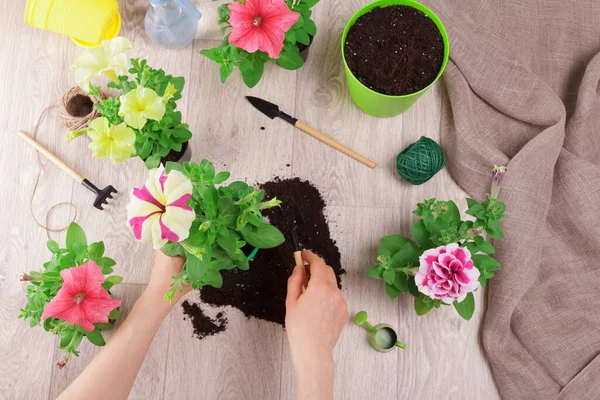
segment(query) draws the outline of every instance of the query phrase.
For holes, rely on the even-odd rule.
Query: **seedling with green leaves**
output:
[[[263,202],[264,193],[243,182],[238,181],[225,185],[220,185],[230,178],[230,173],[224,171],[216,173],[213,164],[204,159],[199,165],[190,161],[183,164],[167,163],[166,173],[177,170],[184,174],[192,183],[193,189],[192,196],[188,204],[195,212],[196,216],[187,239],[181,242],[170,242],[161,249],[168,256],[186,256],[186,262],[179,276],[173,277],[174,281],[165,297],[165,301],[173,301],[176,290],[182,290],[183,286],[191,284],[196,290],[207,284],[220,289],[223,284],[223,278],[220,271],[236,268],[243,270],[249,269],[248,255],[243,250],[246,244],[259,249],[273,248],[283,243],[285,239],[281,232],[275,227],[263,221],[262,210],[279,206],[281,202],[275,198]]]
[[[279,54],[279,59],[271,58],[267,52],[258,50],[250,53],[228,42],[232,27],[230,23],[230,2],[220,5],[218,9],[218,23],[221,27],[221,32],[225,37],[218,47],[200,51],[201,54],[220,65],[220,79],[224,83],[236,67],[240,70],[244,83],[251,88],[255,86],[263,76],[265,63],[274,61],[287,70],[296,70],[304,66],[304,61],[300,55],[299,45],[310,46],[312,38],[317,34],[317,28],[315,22],[311,19],[312,9],[320,0],[285,0],[286,5],[292,11],[300,14],[299,20],[285,33],[283,49]],[[243,4],[242,0],[236,1]]]
[[[71,324],[63,320],[52,317],[41,320],[45,306],[55,297],[63,285],[63,280],[60,275],[61,271],[86,264],[90,261],[95,262],[101,269],[105,277],[102,287],[108,291],[115,285],[122,281],[122,277],[112,274],[115,261],[104,255],[105,248],[103,242],[95,242],[88,245],[85,233],[79,225],[72,223],[67,230],[66,241],[66,248],[61,248],[56,241],[51,240],[47,241],[47,247],[53,255],[52,259],[44,264],[42,270],[31,272],[23,275],[22,280],[28,282],[27,291],[27,304],[21,311],[19,317],[29,321],[32,328],[41,324],[46,331],[56,334],[60,337],[59,348],[65,352],[65,358],[57,364],[62,368],[71,355],[79,356],[78,347],[84,337],[96,346],[104,346],[105,342],[101,332],[112,329],[112,323],[95,323],[92,331],[86,331],[82,326]],[[108,316],[109,321],[116,320],[119,316],[119,309],[115,308]]]
[[[400,293],[408,292],[415,297],[414,307],[417,314],[422,315],[445,304],[442,300],[430,297],[418,290],[415,277],[420,265],[420,258],[426,250],[456,244],[469,250],[474,265],[479,271],[479,282],[483,288],[494,275],[494,271],[500,269],[500,265],[492,256],[495,252],[494,246],[483,237],[485,233],[489,239],[503,239],[503,234],[499,224],[505,212],[505,204],[490,195],[482,202],[467,198],[468,208],[466,212],[476,220],[462,220],[457,205],[452,201],[442,201],[430,199],[418,204],[413,213],[420,217],[411,228],[412,238],[396,235],[387,236],[381,239],[376,264],[367,272],[370,277],[384,280],[386,293],[392,298],[396,298]],[[472,317],[475,307],[473,292],[469,292],[464,300],[459,303],[455,300],[452,304],[461,317],[468,320]]]

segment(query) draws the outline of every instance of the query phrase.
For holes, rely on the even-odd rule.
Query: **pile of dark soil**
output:
[[[275,249],[260,250],[255,258],[250,264],[250,270],[242,271],[235,269],[222,272],[224,283],[220,290],[206,285],[201,291],[202,302],[215,306],[232,306],[240,310],[248,317],[254,317],[284,325],[285,315],[285,301],[287,293],[287,281],[294,267],[293,250],[290,239]],[[345,273],[341,265],[340,254],[335,242],[331,238],[330,230],[324,215],[325,203],[318,190],[309,181],[303,181],[298,178],[282,180],[277,179],[259,186],[264,191],[266,200],[276,197],[282,201],[282,207],[266,210],[263,214],[273,225],[278,227],[288,239],[295,224],[302,247],[313,251],[323,257],[334,270],[337,277],[338,284],[341,288],[341,275]],[[300,211],[301,221],[295,222],[296,206]],[[195,316],[190,315],[193,321]]]
[[[186,300],[182,304],[185,314],[191,321],[194,330],[194,334],[197,338],[202,339],[205,337],[214,335],[223,331],[226,329],[228,320],[224,316],[222,312],[219,312],[214,319],[206,315],[198,304],[193,304]]]
[[[348,66],[358,80],[366,86],[379,93],[396,96],[414,93],[426,87],[434,81],[442,66],[444,57],[444,46],[442,37],[435,23],[423,12],[408,6],[389,6],[384,8],[378,7],[359,17],[347,34],[344,53]]]

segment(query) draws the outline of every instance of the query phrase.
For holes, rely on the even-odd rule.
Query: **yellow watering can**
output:
[[[30,26],[59,33],[70,37],[78,44],[85,47],[98,47],[102,41],[111,39],[118,35],[121,27],[121,18],[119,12],[117,0],[28,0],[25,13],[25,22]]]

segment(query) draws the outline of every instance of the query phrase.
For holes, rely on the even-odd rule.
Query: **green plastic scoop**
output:
[[[406,344],[397,340],[397,335],[394,329],[389,324],[380,324],[373,326],[367,321],[368,315],[365,311],[358,312],[354,319],[355,324],[359,326],[364,326],[369,332],[369,342],[372,348],[379,352],[389,352],[395,347],[406,348]]]

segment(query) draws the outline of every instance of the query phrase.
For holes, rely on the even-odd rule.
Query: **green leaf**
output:
[[[409,284],[408,282],[409,278],[405,273],[401,272],[398,272],[395,274],[394,285],[398,290],[402,292],[406,292],[409,291]]]
[[[233,72],[234,66],[232,63],[229,63],[221,65],[220,70],[220,79],[222,83],[225,83],[227,79],[231,74]]]
[[[87,241],[86,236],[82,228],[77,224],[73,222],[69,226],[66,235],[66,245],[67,249],[72,250],[77,247],[82,248],[87,248]]]
[[[145,141],[147,142],[144,142],[139,152],[139,157],[143,159],[147,159],[149,157],[153,147],[151,142],[149,141]]]
[[[124,279],[120,276],[113,275],[106,278],[102,286],[107,290],[109,290],[115,285],[119,284],[119,283]]]
[[[400,291],[393,285],[391,285],[386,282],[385,288],[386,292],[391,299],[395,299],[400,293]]]
[[[380,239],[380,247],[387,249],[391,252],[390,256],[397,253],[403,248],[403,246],[411,241],[410,239],[403,236],[397,235],[390,235],[384,237]]]
[[[225,236],[221,235],[217,235],[217,242],[220,247],[225,250],[228,254],[232,255],[236,255],[235,254],[237,250],[237,242],[236,238],[232,235]]]
[[[500,220],[493,220],[488,222],[488,225],[486,229],[486,232],[489,237],[493,239],[503,239],[504,237],[503,233],[500,226]]]
[[[295,52],[284,49],[285,50],[281,51],[279,59],[277,61],[278,64],[285,69],[290,70],[296,70],[302,67],[304,63],[303,59],[301,58],[299,54],[295,53]]]
[[[223,63],[223,59],[222,50],[218,48],[213,48],[209,49],[201,50],[200,53],[211,60],[221,64]]]
[[[433,243],[430,239],[430,233],[425,227],[423,220],[419,220],[411,227],[411,231],[415,239],[419,244],[423,250],[426,250],[434,247]]]
[[[241,232],[245,241],[251,245],[260,249],[266,249],[276,247],[282,244],[285,240],[284,236],[277,228],[269,224],[262,224],[261,226],[257,227],[250,225],[246,225]]]
[[[308,18],[307,17],[304,21],[303,29],[311,36],[315,36],[317,32],[317,28],[316,25],[312,19]]]
[[[90,332],[86,332],[85,336],[86,336],[89,341],[93,344],[97,346],[103,346],[106,344],[104,339],[99,329],[97,328]]]
[[[94,323],[95,327],[102,331],[109,330],[111,330],[113,327],[114,326],[110,323]]]
[[[158,166],[160,163],[160,155],[158,154],[152,154],[152,155],[148,157],[145,161],[145,165],[147,169],[152,169],[158,167]]]
[[[367,275],[370,277],[377,279],[382,279],[383,277],[383,270],[378,267],[380,266],[376,266],[371,268],[367,271]]]
[[[391,263],[392,267],[398,268],[402,268],[406,266],[410,261],[413,265],[416,265],[418,259],[419,253],[413,246],[415,246],[413,242],[408,242],[403,246],[401,250],[392,256]]]
[[[268,56],[266,56],[261,52],[257,52],[248,55],[239,65],[240,72],[242,73],[242,77],[245,84],[250,88],[254,87],[261,79],[264,73],[264,65],[268,59]]]
[[[301,43],[307,46],[310,44],[310,37],[306,31],[302,29],[300,29],[296,31],[296,38],[297,42]]]
[[[88,248],[88,257],[92,259],[94,259],[101,258],[103,255],[105,250],[105,246],[103,242],[95,242],[91,244],[90,244]]]
[[[218,173],[217,173],[213,179],[213,184],[217,185],[222,183],[229,179],[230,175],[230,173],[226,171],[222,171]]]
[[[201,260],[194,256],[187,256],[186,267],[188,275],[191,281],[196,282],[200,282],[204,277],[208,269],[208,263],[202,261],[209,257],[206,253]]]
[[[469,292],[466,297],[463,301],[459,303],[456,301],[453,302],[453,306],[461,317],[466,320],[470,320],[474,314],[475,306],[475,300],[472,292]]]
[[[415,297],[414,302],[414,308],[417,314],[417,315],[421,316],[427,314],[433,307],[433,302],[428,297],[421,293],[419,295]]]
[[[62,330],[61,333],[61,337],[60,341],[59,346],[62,349],[66,348],[70,343],[72,339],[75,332],[74,330]]]
[[[221,288],[223,284],[223,280],[222,276],[219,271],[213,270],[208,270],[205,275],[203,279],[204,284],[212,286],[216,288]]]
[[[495,249],[493,245],[489,242],[485,241],[481,246],[479,249],[479,251],[480,251],[487,254],[493,254],[495,253]]]
[[[106,275],[112,273],[113,269],[112,267],[116,265],[116,262],[112,259],[108,257],[103,257],[95,260],[96,264],[101,268],[104,275]]]
[[[57,242],[53,240],[48,240],[46,244],[49,251],[53,253],[53,254],[57,254],[59,250],[59,246]]]
[[[383,278],[389,286],[390,285],[394,285],[395,277],[396,273],[392,270],[384,270],[383,274]]]
[[[108,318],[110,320],[117,320],[120,316],[120,310],[117,308],[115,308],[109,313]]]
[[[493,271],[497,270],[501,268],[501,266],[498,261],[491,257],[481,254],[472,255],[472,259],[476,267],[481,271]]]
[[[170,257],[182,256],[186,255],[182,247],[179,243],[174,242],[170,242],[161,248],[162,252],[166,255]]]

